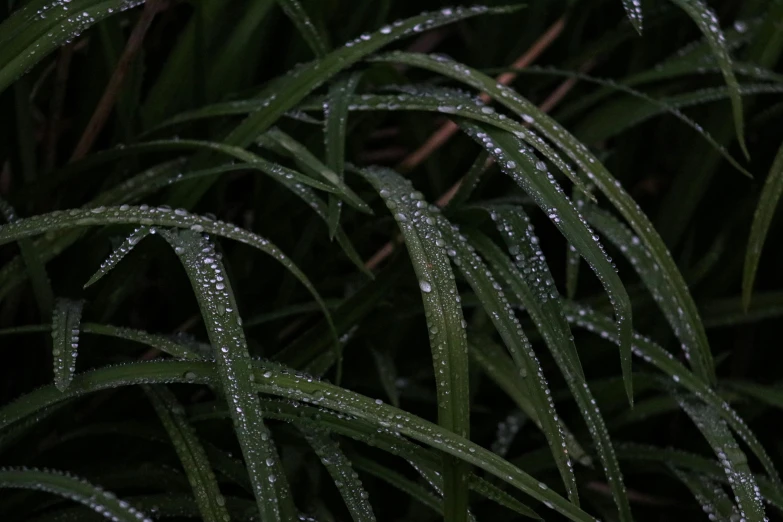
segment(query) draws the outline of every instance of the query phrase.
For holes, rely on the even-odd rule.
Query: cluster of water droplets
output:
[[[525,422],[526,418],[522,412],[518,410],[509,414],[504,421],[498,423],[496,431],[496,436],[491,446],[492,451],[502,457],[506,456],[517,434],[520,430]]]
[[[45,468],[36,468],[19,467],[15,468],[0,468],[0,486],[29,489],[53,494],[68,499],[86,506],[112,522],[154,522],[148,516],[125,501],[117,498],[115,494],[69,473]]]
[[[76,360],[78,353],[80,329],[83,302],[60,298],[55,303],[52,319],[52,328],[51,332],[53,344],[52,350],[54,361],[55,386],[61,391],[66,390],[70,384],[76,369]]]

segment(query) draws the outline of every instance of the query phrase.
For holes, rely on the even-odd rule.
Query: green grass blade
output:
[[[283,148],[303,169],[315,176],[325,178],[344,199],[358,210],[371,214],[371,209],[356,193],[346,185],[342,177],[323,163],[305,147],[288,135],[277,128],[273,128],[264,134],[262,138],[271,140],[276,145]]]
[[[570,500],[578,506],[579,497],[566,442],[543,371],[521,326],[503,291],[482,260],[455,227],[442,216],[435,214],[434,219],[442,235],[445,249],[454,264],[473,290],[511,355],[513,362],[510,366],[504,361],[497,362],[498,356],[502,359],[507,359],[503,353],[491,353],[483,340],[474,344],[483,357],[478,358],[484,370],[493,380],[505,382],[501,387],[511,396],[525,396],[524,401],[516,401],[535,421],[545,435]],[[501,376],[500,368],[508,368],[507,374]]]
[[[326,164],[337,175],[340,180],[344,180],[344,171],[347,125],[350,99],[356,90],[361,79],[361,73],[354,73],[342,79],[338,79],[330,88],[323,105],[325,123],[324,130],[324,143],[326,155]],[[330,195],[329,200],[329,224],[330,236],[334,237],[339,224],[341,207],[342,203]]]
[[[611,175],[596,157],[581,143],[550,117],[541,111],[532,103],[510,88],[499,85],[491,78],[477,70],[441,57],[401,53],[390,53],[386,59],[427,69],[465,83],[490,94],[493,98],[528,122],[561,149],[598,188],[624,217],[646,247],[661,270],[671,282],[679,301],[683,303],[683,319],[694,331],[699,344],[695,347],[697,374],[707,382],[712,383],[716,381],[709,345],[694,302],[684,280],[668,250],[652,224],[633,199]]]
[[[28,3],[0,25],[0,33],[4,41],[0,48],[0,93],[47,55],[64,43],[77,37],[89,27],[107,17],[132,7],[138,3],[125,0],[74,0],[65,10],[61,4],[36,1]],[[45,15],[40,17],[39,11]]]
[[[750,470],[746,457],[733,437],[724,420],[709,406],[696,400],[679,396],[678,401],[681,407],[689,416],[713,449],[724,469],[735,496],[740,516],[749,522],[762,522],[766,520],[763,504],[754,478]]]
[[[729,89],[736,135],[741,148],[748,159],[749,155],[744,137],[744,121],[742,101],[739,89],[739,84],[733,71],[731,58],[725,44],[725,37],[720,28],[720,23],[714,11],[702,0],[670,0],[676,5],[682,9],[694,22],[705,37],[711,48],[724,77],[728,89]]]
[[[588,222],[622,252],[637,273],[671,326],[672,330],[681,342],[681,347],[686,358],[695,370],[696,366],[693,361],[697,356],[690,349],[698,343],[697,334],[684,320],[680,313],[683,303],[679,300],[671,281],[659,269],[637,236],[622,223],[609,213],[591,205],[586,205],[583,210]]]
[[[28,276],[29,275],[40,312],[42,317],[48,317],[52,314],[54,299],[54,294],[45,267],[45,260],[41,258],[37,247],[28,239],[18,241],[21,255],[25,265]],[[0,212],[8,223],[15,221],[18,219],[14,210],[6,201],[0,198]]]
[[[372,349],[372,354],[378,374],[379,381],[387,395],[392,405],[396,407],[400,407],[400,391],[396,385],[397,371],[392,357],[386,350]]]
[[[300,0],[277,0],[278,5],[280,6],[286,15],[294,24],[297,30],[316,56],[321,59],[328,53],[328,47],[324,37],[320,34],[318,30],[299,1]]]
[[[194,430],[187,420],[182,406],[174,395],[164,386],[145,386],[144,389],[170,438],[188,478],[202,519],[206,522],[225,522],[231,519],[225,506],[225,499],[222,495],[217,481],[206,454]]]
[[[482,150],[477,157],[464,177],[460,182],[459,186],[455,195],[448,203],[445,208],[447,212],[460,206],[467,202],[479,182],[480,178],[486,171],[492,163],[489,154],[486,150]]]
[[[640,35],[642,34],[643,16],[641,2],[641,0],[622,0],[623,6],[630,21],[633,26]]]
[[[593,518],[550,489],[541,490],[537,480],[493,453],[437,425],[385,404],[378,404],[375,400],[301,374],[296,374],[274,365],[258,362],[254,380],[257,391],[290,399],[314,401],[320,406],[358,417],[373,425],[366,435],[378,434],[378,427],[385,429],[393,424],[396,431],[487,471],[532,497],[550,505],[552,509],[575,521],[593,522]],[[150,361],[103,368],[77,375],[66,392],[61,393],[53,386],[46,386],[19,398],[0,409],[0,430],[47,407],[75,397],[105,389],[142,384],[159,384],[177,382],[196,384],[218,384],[215,365],[207,362],[183,361]]]
[[[419,484],[410,480],[404,476],[380,464],[373,460],[355,455],[351,459],[355,468],[359,470],[375,477],[383,481],[426,506],[442,516],[443,512],[442,500],[436,497],[425,488]]]
[[[580,265],[581,261],[578,251],[569,244],[566,248],[566,297],[573,300],[577,291]],[[587,198],[584,193],[577,187],[573,187],[571,198],[578,210],[582,212],[583,207],[586,202]]]
[[[706,403],[737,433],[753,452],[762,464],[770,478],[777,484],[782,484],[771,459],[756,437],[736,411],[695,374],[691,372],[668,352],[656,344],[640,335],[634,335],[634,354],[653,365],[670,377],[674,383],[692,393]],[[569,321],[597,333],[613,342],[617,343],[617,336],[610,319],[585,307],[570,303],[563,303]]]
[[[672,467],[673,472],[688,488],[702,507],[702,510],[707,513],[711,520],[718,522],[731,522],[731,520],[739,520],[741,516],[733,503],[721,486],[702,475],[681,471]]]
[[[747,311],[750,306],[755,278],[762,251],[778,202],[783,191],[783,145],[782,143],[776,155],[760,195],[754,216],[745,257],[742,285],[742,301],[743,307]]]
[[[336,441],[332,440],[327,431],[304,429],[303,434],[326,468],[338,489],[352,517],[355,522],[372,522],[376,520],[369,500],[369,495],[363,487],[361,482],[355,475],[351,462],[345,455]]]
[[[560,231],[576,249],[594,271],[612,301],[621,338],[620,349],[621,365],[629,402],[633,402],[631,358],[632,313],[630,300],[622,283],[602,247],[575,208],[565,195],[552,176],[546,172],[546,164],[536,158],[532,152],[515,136],[504,131],[463,123],[463,128],[478,142],[493,155],[503,171],[508,175],[527,193],[531,196]]]
[[[500,233],[516,260],[516,267],[499,248],[485,237],[474,234],[469,236],[474,244],[492,267],[493,271],[503,280],[531,317],[565,379],[584,419],[601,461],[620,516],[620,520],[631,521],[632,517],[621,471],[615,455],[610,435],[585,378],[569,326],[554,281],[545,261],[531,223],[520,208],[491,207],[492,215]]]
[[[52,319],[51,333],[52,337],[52,350],[54,362],[54,383],[61,392],[67,389],[73,377],[76,367],[76,360],[78,353],[80,327],[83,302],[59,298],[55,303]]]
[[[254,113],[237,126],[225,140],[228,144],[246,147],[271,126],[284,113],[292,108],[331,77],[386,45],[400,38],[413,35],[448,24],[483,14],[506,14],[518,9],[514,7],[489,8],[477,6],[467,7],[444,8],[440,11],[425,13],[384,26],[374,33],[363,35],[347,43],[321,59],[308,63],[276,83],[272,91],[263,93],[260,97],[267,97],[271,94],[277,94],[276,102]]]
[[[277,451],[271,439],[271,432],[264,424],[259,400],[252,390],[254,378],[241,320],[231,286],[222,263],[213,246],[197,232],[185,231],[160,233],[172,246],[181,260],[190,280],[200,308],[215,355],[222,388],[229,402],[229,409],[251,481],[262,521],[286,520],[292,509],[292,499],[286,487],[282,487],[287,496],[279,497],[280,485],[286,482],[286,477],[273,474],[278,460]]]
[[[96,283],[106,275],[144,238],[154,231],[146,226],[141,226],[127,237],[120,246],[118,246],[102,264],[96,273],[84,284],[84,289]]]
[[[94,511],[119,522],[152,522],[144,513],[132,507],[128,503],[118,499],[113,493],[106,491],[85,481],[66,474],[54,471],[32,469],[0,468],[0,488],[8,488],[23,489],[47,492],[83,504]]]
[[[405,240],[410,258],[419,283],[419,287],[427,318],[438,397],[438,420],[440,426],[463,437],[468,437],[469,427],[468,354],[464,321],[457,288],[446,251],[439,243],[443,242],[433,216],[421,193],[415,191],[411,183],[393,171],[379,169],[360,171],[379,193],[392,213]],[[455,522],[467,521],[467,490],[466,471],[464,465],[447,457],[444,461],[445,504],[444,509],[446,518]]]

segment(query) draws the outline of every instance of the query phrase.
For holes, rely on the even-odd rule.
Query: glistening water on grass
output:
[[[783,73],[783,2],[764,0],[638,0],[488,2],[447,6],[438,0],[10,0],[0,5],[0,513],[3,522],[132,521],[512,521],[524,519],[622,522],[783,520],[777,419],[782,406],[778,320],[783,314],[778,204],[783,188]]]

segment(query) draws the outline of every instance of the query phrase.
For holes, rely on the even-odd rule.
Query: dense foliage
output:
[[[0,517],[1,521],[293,520],[543,520],[666,521],[700,519],[753,522],[782,519],[780,343],[776,319],[783,314],[779,217],[774,214],[783,186],[783,75],[778,73],[783,42],[783,3],[779,0],[529,0],[525,5],[445,6],[436,0],[11,0],[0,4],[0,446]]]

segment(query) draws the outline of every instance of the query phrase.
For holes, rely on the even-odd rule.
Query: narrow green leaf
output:
[[[597,239],[554,179],[552,175],[546,172],[547,167],[545,163],[537,159],[531,150],[515,136],[505,131],[463,123],[463,128],[478,142],[493,155],[503,171],[508,175],[527,193],[534,198],[537,204],[586,261],[600,280],[613,304],[621,340],[620,345],[620,360],[628,398],[633,404],[631,356],[632,317],[632,309],[629,297],[617,273]]]
[[[634,338],[634,354],[650,364],[655,366],[669,376],[675,384],[689,391],[709,405],[740,437],[753,452],[762,464],[770,478],[777,484],[781,484],[779,476],[771,459],[761,444],[738,413],[708,385],[696,375],[692,373],[670,353],[643,336],[636,334]],[[610,319],[585,307],[570,303],[563,303],[569,321],[596,333],[617,344],[617,336]]]
[[[145,237],[155,231],[146,226],[142,226],[135,229],[135,231],[126,238],[121,245],[117,247],[101,265],[97,272],[84,284],[84,289],[94,284],[106,275]]]
[[[711,47],[716,60],[722,72],[724,79],[729,90],[737,139],[746,157],[750,158],[744,138],[744,120],[741,95],[739,91],[739,84],[733,71],[731,58],[725,44],[725,37],[720,27],[720,23],[714,11],[702,0],[670,0],[676,5],[685,11],[698,27]]]
[[[767,520],[764,511],[763,503],[757,485],[748,465],[747,458],[731,434],[725,422],[715,411],[712,407],[693,399],[682,396],[677,398],[681,407],[689,416],[713,449],[727,476],[728,480],[735,495],[740,517],[750,522],[763,522]]]
[[[742,286],[742,301],[743,307],[747,311],[750,305],[754,283],[762,249],[780,197],[783,192],[783,142],[776,155],[762,190],[754,216],[746,252]]]
[[[693,362],[697,355],[690,349],[698,343],[697,332],[690,328],[688,324],[681,315],[682,305],[670,279],[666,277],[655,263],[648,251],[636,235],[612,215],[592,205],[585,205],[582,210],[589,223],[618,248],[631,264],[654,299],[659,308],[666,318],[681,343],[681,347],[686,358],[695,370],[696,366]]]
[[[298,0],[276,0],[286,15],[294,24],[297,30],[314,53],[318,58],[322,58],[327,55],[328,49],[327,44],[322,36],[311,20],[306,11]]]
[[[55,384],[59,390],[64,391],[68,388],[76,369],[76,360],[78,353],[78,348],[83,302],[60,298],[56,300],[52,318],[52,327],[51,331],[53,344],[52,348],[54,367]]]
[[[698,343],[694,351],[697,355],[694,361],[697,374],[709,384],[716,381],[709,345],[694,302],[683,278],[665,245],[652,224],[633,199],[612,176],[596,157],[581,143],[550,117],[512,89],[498,84],[495,80],[474,69],[442,57],[403,53],[390,53],[386,59],[424,68],[468,84],[491,95],[494,99],[514,112],[558,146],[601,191],[625,218],[647,248],[659,268],[672,283],[678,301],[682,303],[683,319],[695,333]]]
[[[356,195],[354,191],[346,185],[341,175],[325,165],[303,145],[277,128],[272,128],[263,135],[261,139],[269,139],[275,144],[283,148],[304,169],[316,176],[325,178],[346,201],[359,210],[369,214],[373,213],[369,206]]]
[[[348,112],[349,101],[358,87],[361,77],[361,73],[354,73],[342,79],[338,79],[330,88],[323,105],[325,122],[324,131],[324,142],[326,154],[326,164],[337,175],[340,180],[344,180],[344,169]],[[341,202],[336,198],[330,195],[328,219],[330,236],[334,237],[340,220]]]
[[[707,514],[711,521],[722,522],[730,522],[733,520],[740,520],[741,516],[733,503],[721,486],[704,476],[686,472],[677,469],[673,467],[672,471],[689,489],[701,506],[703,511]]]
[[[381,480],[435,511],[438,515],[443,515],[443,509],[442,500],[433,495],[425,488],[393,470],[379,464],[374,460],[356,455],[351,458],[355,468]]]
[[[214,351],[223,391],[229,402],[229,409],[251,481],[259,511],[263,521],[287,520],[296,513],[283,475],[277,476],[274,471],[281,469],[269,429],[264,424],[259,400],[252,389],[254,378],[241,320],[230,284],[221,261],[212,244],[196,232],[190,231],[160,232],[172,246],[182,262],[190,280]]]
[[[566,248],[566,296],[569,300],[574,298],[577,290],[579,273],[581,258],[577,250],[572,245],[568,244]],[[581,212],[586,200],[585,193],[581,191],[578,187],[573,187],[571,198],[577,209]]]
[[[642,11],[641,0],[622,0],[623,6],[630,21],[633,26],[640,35],[642,34],[643,15]]]
[[[328,432],[314,429],[304,429],[303,434],[326,468],[338,489],[354,521],[358,522],[375,521],[375,516],[368,500],[370,496],[363,487],[361,482],[356,476],[350,461],[345,455],[336,441],[332,440]]]
[[[41,491],[57,495],[82,504],[97,512],[120,522],[153,522],[145,514],[119,499],[112,493],[104,490],[81,479],[56,471],[32,469],[0,468],[0,488],[11,488]]]
[[[468,437],[469,429],[468,354],[463,315],[459,301],[459,295],[446,251],[438,240],[442,243],[441,234],[435,223],[435,218],[420,192],[415,191],[411,183],[395,172],[385,169],[359,171],[379,193],[392,213],[405,240],[410,258],[417,277],[427,318],[438,397],[438,418],[440,426],[462,437]],[[454,459],[446,458],[444,462],[445,504],[444,509],[446,518],[455,522],[467,521],[467,483],[464,466]]]
[[[51,315],[53,309],[54,295],[45,267],[45,260],[41,258],[38,248],[29,240],[25,239],[18,242],[21,255],[32,284],[33,289],[38,305],[42,317],[47,317]],[[9,224],[19,219],[14,210],[4,199],[0,198],[0,213]]]
[[[605,422],[587,383],[559,295],[553,278],[546,263],[539,241],[527,216],[521,208],[490,207],[491,215],[503,239],[514,256],[516,267],[498,247],[484,236],[473,234],[469,236],[473,243],[489,263],[500,280],[504,281],[531,317],[565,379],[584,419],[601,461],[620,516],[620,520],[631,521],[632,517],[622,475]]]
[[[393,407],[378,403],[372,399],[309,377],[259,361],[254,374],[257,391],[295,400],[315,401],[319,406],[358,417],[373,425],[365,437],[378,434],[378,429],[386,429],[393,424],[396,431],[483,469],[569,518],[579,522],[595,522],[593,518],[550,489],[540,489],[537,480],[493,453],[437,425]],[[214,363],[189,361],[150,361],[132,363],[104,368],[77,375],[66,393],[61,393],[53,386],[46,386],[27,394],[0,408],[0,430],[31,415],[46,407],[75,397],[105,389],[141,384],[159,384],[175,382],[185,382],[195,384],[218,384]]]
[[[205,522],[227,522],[230,518],[225,506],[225,499],[222,495],[206,454],[195,432],[188,422],[182,406],[174,395],[166,387],[162,386],[145,386],[144,389],[153,405],[155,410],[171,440],[190,483],[201,516]]]

